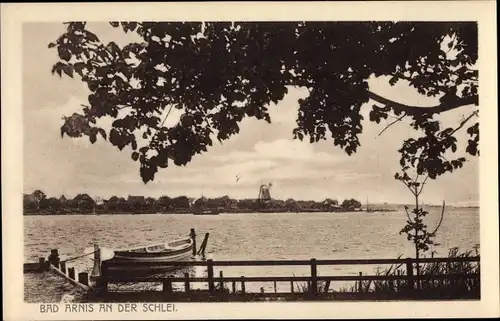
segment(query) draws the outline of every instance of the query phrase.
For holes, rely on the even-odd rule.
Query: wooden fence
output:
[[[106,293],[109,283],[115,283],[130,282],[134,283],[149,282],[159,282],[163,284],[163,292],[167,294],[173,293],[172,283],[183,283],[185,292],[191,291],[191,283],[200,282],[208,284],[208,293],[216,293],[224,284],[228,283],[232,285],[232,292],[236,294],[236,284],[241,284],[240,288],[242,293],[246,293],[245,284],[249,282],[273,282],[276,293],[276,282],[290,282],[290,293],[294,293],[294,282],[304,282],[308,284],[307,293],[316,297],[321,291],[318,286],[321,281],[325,282],[324,288],[328,289],[331,282],[346,281],[356,281],[361,285],[361,281],[390,281],[401,282],[407,291],[413,291],[417,289],[419,280],[456,280],[479,279],[479,274],[469,273],[465,274],[429,275],[417,275],[414,270],[417,260],[409,258],[405,259],[352,259],[330,260],[317,260],[313,258],[309,260],[216,260],[176,262],[152,262],[143,268],[151,271],[165,269],[173,266],[178,267],[188,267],[201,266],[206,267],[207,277],[191,277],[186,272],[183,277],[157,277],[133,275],[129,273],[138,267],[137,263],[123,262],[103,261],[101,266],[102,272],[101,277],[97,280],[97,286]],[[218,276],[214,276],[214,267],[236,267],[239,266],[310,266],[310,276],[255,276],[223,277],[222,270]],[[397,275],[361,275],[345,275],[323,276],[318,275],[318,266],[337,266],[340,265],[400,265],[405,266],[405,274]],[[479,262],[481,258],[477,257],[435,258],[423,258],[418,260],[418,264],[431,263],[445,263],[450,264],[462,262]],[[217,283],[221,287],[216,287]]]

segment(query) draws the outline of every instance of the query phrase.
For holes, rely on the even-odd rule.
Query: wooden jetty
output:
[[[37,273],[51,271],[65,279],[75,286],[86,291],[90,291],[99,286],[102,279],[102,267],[104,262],[109,262],[101,260],[101,250],[97,244],[95,244],[93,253],[81,255],[61,261],[58,249],[51,249],[50,254],[48,258],[40,257],[37,263],[23,263],[23,273]],[[150,274],[156,271],[162,271],[172,266],[159,264],[154,266],[147,264],[134,263],[132,268],[127,267],[128,271],[121,271],[118,264],[116,273],[121,273],[128,272],[128,275],[134,274],[137,275]],[[91,274],[87,272],[79,272],[77,268],[68,266],[66,262],[93,254],[94,263]],[[196,234],[195,229],[191,229],[190,234],[194,244],[192,252],[193,257],[198,255],[204,257],[207,244],[208,243],[209,233],[206,233],[201,245],[197,250],[196,243]],[[111,259],[108,264],[113,264],[121,261]]]
[[[439,280],[443,282],[453,280],[463,280],[479,282],[479,273],[457,274],[418,275],[415,271],[416,264],[432,263],[453,264],[480,262],[479,256],[467,257],[423,258],[418,260],[410,258],[402,259],[352,259],[318,260],[314,258],[307,260],[196,260],[189,261],[136,263],[128,261],[108,260],[102,261],[99,246],[94,245],[94,265],[90,277],[85,271],[77,274],[73,268],[67,268],[65,262],[60,262],[57,255],[57,250],[52,250],[48,261],[42,258],[36,263],[29,263],[24,265],[25,272],[45,271],[51,269],[77,286],[95,294],[102,300],[128,295],[126,291],[109,291],[109,284],[138,283],[161,283],[161,291],[144,291],[156,297],[159,301],[166,300],[208,301],[213,300],[227,301],[257,298],[274,298],[306,300],[341,299],[339,292],[329,291],[331,282],[348,281],[355,283],[354,291],[358,293],[355,299],[362,299],[367,282],[386,281],[394,284],[397,291],[385,299],[430,299],[429,296],[421,297],[423,289],[419,287],[420,281]],[[215,276],[214,268],[239,266],[251,267],[266,266],[306,266],[310,272],[305,276],[224,276],[222,270]],[[318,266],[340,266],[383,265],[400,266],[405,267],[403,272],[398,269],[397,273],[388,274],[364,275],[360,272],[356,275],[318,275]],[[203,267],[206,271],[206,277],[190,276],[188,272],[178,276],[154,276],[155,273],[173,268]],[[274,292],[265,292],[262,287],[258,293],[247,292],[247,283],[273,283]],[[193,248],[193,255],[204,254],[209,234],[207,233],[199,249]],[[285,283],[289,285],[287,292],[277,292],[277,283]],[[208,290],[196,290],[193,285],[206,283]],[[464,299],[479,299],[479,293],[473,293],[468,297],[458,297]],[[196,234],[193,228],[190,235],[195,240]],[[306,284],[306,290],[299,288],[299,284]],[[181,284],[175,291],[174,284]],[[373,292],[367,299],[373,299]],[[379,296],[375,299],[384,299]]]
[[[64,261],[60,262],[58,255],[58,249],[52,249],[51,254],[47,260],[41,256],[38,263],[24,263],[23,269],[24,273],[35,272],[42,272],[51,271],[62,277],[69,282],[75,286],[86,291],[90,290],[89,281],[89,276],[87,272],[80,272],[74,267],[67,267],[66,262]]]

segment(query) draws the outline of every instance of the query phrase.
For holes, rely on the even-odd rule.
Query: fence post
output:
[[[236,293],[236,282],[234,281],[232,281],[232,293]]]
[[[362,280],[361,278],[358,282],[358,292],[362,292]],[[362,277],[362,272],[359,272],[359,276]]]
[[[170,278],[168,278],[163,280],[163,293],[166,293],[171,294],[173,290],[172,289],[172,284]]]
[[[407,258],[406,261],[407,280],[408,285],[408,289],[409,291],[413,291],[414,290],[414,286],[413,267],[413,261],[411,258]]]
[[[185,292],[189,292],[190,290],[190,284],[189,277],[189,273],[185,272],[184,274],[185,282]]]
[[[224,282],[223,271],[221,270],[219,274],[220,280],[220,290],[223,291],[224,289]]]
[[[245,290],[245,277],[243,276],[241,276],[241,292],[243,293],[247,292]]]
[[[398,292],[399,294],[400,288],[400,279],[397,279],[396,282],[396,292]],[[401,274],[399,268],[396,272],[397,276],[399,277]]]
[[[317,266],[316,259],[314,258],[310,260],[311,272],[311,288],[310,290],[313,296],[316,296],[318,291],[317,276]]]
[[[293,281],[290,281],[291,291],[291,293],[294,293],[294,285]]]
[[[213,262],[213,261],[214,260],[210,259],[206,261],[207,265],[207,271],[208,283],[209,291],[211,294],[214,290],[214,282],[213,277],[214,279]]]
[[[274,292],[277,293],[277,285],[276,281],[272,282],[274,283]]]

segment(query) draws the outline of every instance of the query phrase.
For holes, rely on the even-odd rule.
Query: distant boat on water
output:
[[[210,209],[196,208],[194,209],[193,210],[193,214],[196,215],[219,215],[220,213],[220,211],[216,209]]]

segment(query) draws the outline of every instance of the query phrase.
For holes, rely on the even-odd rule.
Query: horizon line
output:
[[[126,200],[129,196],[136,197],[140,197],[157,199],[161,197],[167,197],[171,198],[184,197],[197,200],[203,197],[207,199],[212,199],[221,198],[226,196],[234,200],[246,200],[259,199],[257,198],[236,198],[226,194],[221,196],[213,197],[208,197],[204,196],[198,197],[192,197],[188,195],[181,195],[173,196],[163,195],[156,197],[152,196],[140,195],[135,195],[129,194],[125,197],[126,196],[122,196],[114,195],[106,198],[98,195],[92,196],[87,193],[79,193],[74,196],[70,196],[70,198],[73,198],[80,194],[87,194],[95,201],[96,197],[101,200],[99,201],[108,200],[112,197],[125,198]],[[409,202],[407,203],[391,202],[382,200],[370,202],[363,202],[358,200],[363,206],[370,205],[400,205],[398,206],[413,205]],[[456,202],[446,203],[446,206],[463,207],[480,207],[479,202]],[[328,197],[322,200],[316,200],[308,199],[310,200],[297,199],[290,197],[282,199],[276,198],[270,198],[273,200],[278,200],[285,201],[289,199],[293,199],[295,201],[306,201],[323,202],[329,199],[338,201],[340,204],[340,200],[333,197]],[[420,204],[428,206],[442,206],[442,204],[430,202],[423,202]],[[36,189],[30,193],[26,192],[23,192],[23,195],[28,195],[33,194],[34,191],[39,190],[43,192],[44,191],[40,189]],[[59,198],[63,196],[68,199],[68,195],[62,194],[58,197],[45,195],[49,198],[52,197]],[[347,197],[342,200],[356,199],[355,197]]]

